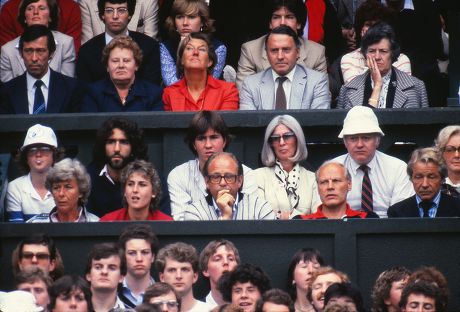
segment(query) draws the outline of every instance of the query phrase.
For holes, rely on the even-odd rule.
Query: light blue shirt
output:
[[[429,216],[430,218],[434,218],[436,217],[437,209],[438,209],[441,195],[441,193],[439,190],[437,194],[433,199],[431,208],[428,211]],[[420,217],[423,217],[424,213],[424,209],[420,206],[420,204],[422,201],[422,199],[418,196],[420,195],[416,195],[416,201],[419,209],[419,213]]]

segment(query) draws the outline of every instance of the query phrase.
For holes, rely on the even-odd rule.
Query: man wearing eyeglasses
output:
[[[208,191],[208,195],[204,198],[197,202],[193,203],[186,208],[185,216],[185,220],[245,220],[268,219],[275,219],[274,212],[268,203],[255,195],[251,194],[243,194],[241,190],[244,178],[242,165],[232,153],[221,152],[212,155],[207,161],[204,166],[203,173]]]
[[[108,77],[107,71],[101,61],[103,48],[114,38],[121,36],[129,36],[138,44],[142,51],[143,57],[143,62],[140,66],[136,76],[159,85],[161,81],[161,76],[159,46],[158,42],[154,39],[142,33],[134,31],[128,30],[128,25],[133,17],[136,6],[136,0],[97,0],[97,4],[99,17],[105,25],[105,31],[89,40],[81,46],[76,67],[76,74],[79,79],[88,83],[94,82],[102,79]]]
[[[456,217],[460,216],[460,199],[445,194],[441,192],[441,187],[444,176],[444,171],[438,157],[436,148],[422,148],[414,150],[408,164],[407,170],[415,190],[416,194],[392,206],[388,209],[388,217],[421,217],[425,218],[446,217]]]
[[[58,278],[62,275],[64,269],[63,268],[62,259],[52,239],[45,234],[38,233],[26,238],[20,242],[13,252],[12,257],[13,274],[15,275],[24,270],[31,267],[37,267],[41,269],[46,273],[50,275],[54,280]]]
[[[81,84],[75,79],[56,72],[49,67],[49,63],[53,56],[56,50],[56,46],[55,39],[50,29],[43,25],[33,25],[26,28],[19,40],[19,53],[23,61],[24,73],[8,81],[1,90],[0,99],[0,114],[32,114],[55,113],[65,113],[76,112],[80,110],[80,103],[85,90]]]
[[[347,201],[351,208],[355,210],[368,212],[373,211],[381,218],[386,218],[388,207],[413,195],[414,191],[413,187],[406,172],[406,164],[401,160],[381,152],[377,150],[380,143],[381,138],[384,134],[380,128],[378,120],[374,112],[371,108],[364,106],[356,106],[349,110],[344,120],[343,127],[338,137],[342,139],[347,150],[349,152],[332,160],[344,164],[345,168],[350,172],[352,181],[351,191],[347,194]]]

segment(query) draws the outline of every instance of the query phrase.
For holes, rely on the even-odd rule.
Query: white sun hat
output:
[[[371,108],[364,106],[355,106],[350,109],[345,118],[343,124],[342,130],[338,136],[339,138],[343,138],[343,136],[348,135],[362,134],[377,133],[383,136],[385,135],[379,126],[378,120],[374,112]]]
[[[21,151],[25,149],[27,146],[35,144],[45,144],[56,148],[58,144],[57,143],[57,139],[55,134],[53,130],[49,127],[44,126],[39,124],[36,124],[28,129]]]

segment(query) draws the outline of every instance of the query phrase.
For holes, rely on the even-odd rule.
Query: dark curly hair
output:
[[[258,288],[261,295],[263,295],[267,290],[271,289],[271,283],[269,278],[263,270],[259,267],[252,264],[246,263],[238,265],[234,271],[224,273],[220,279],[219,278],[218,289],[221,293],[225,301],[230,302],[232,301],[232,290],[233,286],[237,283],[245,283],[249,282]]]
[[[408,297],[412,294],[422,295],[426,297],[433,298],[435,301],[435,312],[445,312],[446,308],[443,306],[439,287],[434,283],[422,280],[410,283],[405,287],[402,293],[401,298],[399,305],[401,308],[406,306],[408,302]]]
[[[383,22],[392,23],[392,14],[390,9],[386,6],[375,0],[367,0],[360,5],[356,12],[355,17],[355,22],[354,27],[357,40],[358,44],[361,40],[361,30],[367,23],[369,27],[379,22]]]
[[[147,147],[145,143],[142,129],[138,128],[137,124],[129,119],[117,117],[113,117],[106,120],[96,134],[96,142],[93,148],[93,161],[99,165],[104,165],[107,160],[105,150],[106,141],[112,134],[113,129],[117,128],[123,131],[127,138],[131,146],[131,154],[128,163],[135,159],[148,160]]]
[[[61,294],[68,295],[72,293],[72,292],[80,290],[83,294],[86,302],[88,311],[93,311],[92,300],[92,295],[89,284],[86,280],[79,276],[75,275],[65,275],[54,282],[48,289],[50,300],[49,306],[48,307],[50,312],[54,309],[56,304],[56,300]]]

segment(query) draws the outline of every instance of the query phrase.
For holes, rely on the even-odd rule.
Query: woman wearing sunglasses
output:
[[[278,219],[291,219],[297,215],[316,211],[316,207],[320,203],[315,176],[313,172],[307,170],[299,165],[300,162],[306,159],[308,154],[304,134],[300,125],[295,118],[289,115],[278,115],[270,122],[266,128],[261,158],[262,162],[266,167],[257,169],[250,173],[257,183],[259,196],[266,200],[272,207]]]

